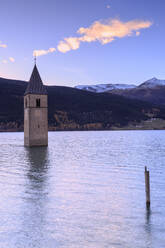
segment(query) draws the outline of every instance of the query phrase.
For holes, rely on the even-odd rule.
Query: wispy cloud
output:
[[[114,20],[108,20],[104,22],[97,21],[93,23],[90,27],[86,28],[82,27],[76,32],[81,36],[79,37],[70,37],[64,38],[64,40],[59,42],[58,46],[57,48],[60,52],[65,53],[71,50],[75,50],[79,48],[81,42],[93,42],[97,41],[104,45],[113,41],[117,38],[123,38],[127,36],[131,36],[134,35],[139,36],[140,34],[140,30],[148,28],[153,24],[149,21],[147,21],[135,20],[127,22],[123,22],[117,19],[112,19]]]
[[[12,57],[9,57],[9,59],[13,64],[15,61],[16,60]]]
[[[109,5],[106,6],[107,10],[108,9],[112,7]]]
[[[4,64],[8,64],[6,63],[10,62],[14,63],[15,61],[16,60],[12,57],[7,58],[9,59],[3,59],[2,62]]]
[[[8,62],[8,61],[4,59],[5,60],[2,60],[3,65],[4,64],[7,64]]]
[[[81,40],[80,42],[80,38],[72,37],[68,37],[70,38],[65,38],[64,41],[60,41],[58,46],[57,48],[59,51],[64,53],[69,51],[71,50],[75,50],[79,48]]]
[[[48,54],[48,53],[52,53],[56,51],[56,49],[54,48],[50,48],[47,50],[34,50],[33,52],[33,56],[37,56],[36,57]]]
[[[7,46],[8,45],[4,44],[0,41],[0,47],[2,48],[6,48]]]

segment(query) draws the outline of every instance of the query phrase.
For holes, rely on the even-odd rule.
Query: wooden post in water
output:
[[[150,207],[150,181],[149,170],[148,172],[146,165],[145,168],[145,184],[146,198],[146,206],[148,210]]]

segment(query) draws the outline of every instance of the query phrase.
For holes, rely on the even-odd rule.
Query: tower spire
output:
[[[24,95],[31,94],[47,95],[47,91],[45,86],[44,86],[41,78],[36,65],[35,63],[33,70],[33,71],[31,75],[30,80],[28,84],[25,92]]]
[[[36,65],[36,61],[37,57],[35,53],[34,58],[34,65]]]

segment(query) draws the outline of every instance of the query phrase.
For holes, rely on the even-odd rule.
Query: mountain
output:
[[[75,88],[88,91],[98,93],[102,93],[114,90],[120,90],[131,89],[136,87],[135,85],[121,84],[99,84],[97,85],[81,85],[75,86]]]
[[[158,87],[165,86],[165,80],[161,80],[154,77],[154,78],[151,79],[146,81],[138,86],[138,88],[153,88]]]
[[[152,79],[146,81],[135,88],[133,89],[121,90],[109,91],[112,93],[123,96],[128,98],[141,100],[156,104],[156,105],[160,105],[165,106],[165,80],[160,80],[156,78],[152,78]]]
[[[158,105],[164,105],[165,107],[165,80],[161,80],[156,78],[152,78],[152,79],[146,81],[138,86],[133,87],[133,85],[132,84],[130,88],[126,87],[120,88],[115,87],[117,85],[115,84],[114,84],[114,88],[109,89],[105,87],[105,92],[110,93],[116,94],[122,96],[133,99],[136,99],[152,103]],[[81,86],[81,89],[86,90],[88,90],[82,87],[84,86]],[[95,91],[98,93],[99,93],[99,91]]]
[[[78,85],[74,87],[78,89],[94,92],[97,93],[102,93],[119,90],[127,90],[139,88],[154,88],[158,87],[165,86],[165,80],[161,80],[154,77],[154,78],[148,80],[138,86],[137,86],[133,84],[105,84],[87,85]]]
[[[48,102],[49,110],[48,108],[49,130],[106,130],[120,128],[125,128],[132,124],[133,128],[143,122],[150,120],[154,118],[165,119],[165,108],[158,107],[153,104],[137,100],[127,98],[109,93],[102,93],[98,94],[69,87],[55,86],[47,86],[48,94]],[[0,131],[23,131],[23,96],[28,82],[0,78]]]

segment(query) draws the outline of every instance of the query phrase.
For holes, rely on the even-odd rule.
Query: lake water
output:
[[[0,133],[0,248],[116,248],[165,248],[165,131],[92,131],[90,132],[49,132],[49,148],[24,148],[23,143],[23,133]],[[147,212],[145,204],[144,171],[144,165],[150,169],[151,189],[151,210]]]

